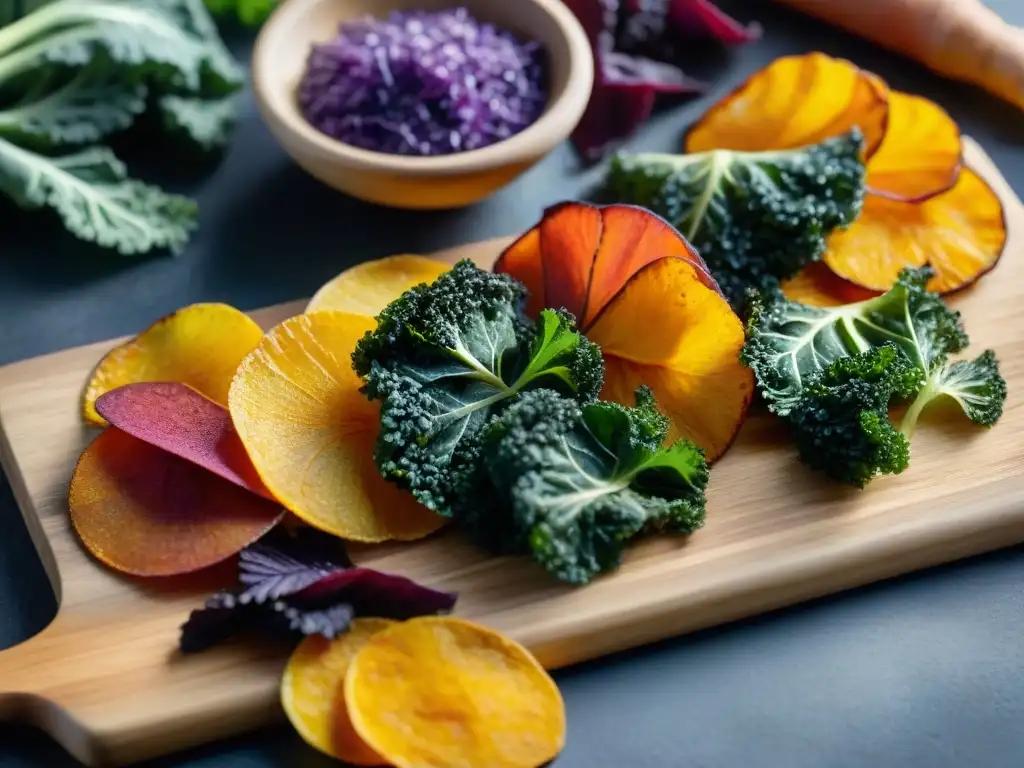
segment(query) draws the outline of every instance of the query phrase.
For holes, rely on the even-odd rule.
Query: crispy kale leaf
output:
[[[807,147],[787,151],[753,152],[718,150],[695,154],[617,154],[612,160],[600,197],[609,201],[638,204],[666,218],[697,248],[735,309],[743,308],[746,291],[777,292],[781,282],[824,254],[826,237],[834,230],[848,226],[859,215],[863,201],[865,170],[861,156],[862,136],[856,131]]]
[[[572,584],[585,584],[597,574],[618,567],[624,547],[636,536],[653,531],[689,533],[703,525],[708,467],[702,450],[685,440],[663,447],[669,423],[658,410],[649,388],[639,388],[634,409],[608,402],[581,403],[548,389],[525,393],[499,415],[492,418],[480,434],[473,460],[461,466],[457,518],[478,542],[500,553],[528,553],[556,578]]]
[[[931,403],[943,398],[951,398],[959,405],[969,419],[976,424],[984,426],[993,426],[1001,416],[1007,395],[1007,385],[1000,372],[994,351],[986,350],[974,360],[945,361],[935,366],[902,420],[900,429],[908,438],[912,436],[922,410]]]
[[[973,422],[991,427],[1001,415],[1007,388],[992,350],[973,361],[950,362],[949,355],[962,351],[969,343],[959,315],[925,287],[935,272],[928,267],[905,269],[890,292],[867,301],[831,308],[810,307],[775,296],[765,304],[754,304],[741,360],[755,372],[759,392],[771,411],[788,420],[803,461],[837,479],[861,487],[877,474],[902,472],[909,457],[909,441],[922,409],[942,396],[954,399]],[[888,421],[887,410],[892,403],[912,401],[898,430]]]
[[[910,451],[908,438],[894,427],[888,415],[890,401],[913,396],[921,385],[921,373],[894,344],[887,344],[849,357],[837,358],[807,387],[798,405],[790,414],[791,431],[801,459],[810,467],[824,472],[837,481],[863,488],[877,474],[898,474],[908,467]]]
[[[383,476],[412,492],[421,503],[442,514],[450,514],[451,489],[450,462],[492,415],[525,390],[544,386],[586,402],[597,397],[604,376],[600,350],[579,333],[569,313],[544,310],[535,325],[523,314],[524,286],[508,276],[489,273],[464,260],[431,284],[412,288],[383,310],[377,319],[377,327],[360,340],[353,355],[353,368],[366,381],[364,392],[370,399],[381,401],[381,427],[374,458]]]

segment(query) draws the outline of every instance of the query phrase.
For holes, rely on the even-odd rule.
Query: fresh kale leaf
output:
[[[11,106],[0,110],[0,137],[24,147],[46,152],[98,142],[110,135],[128,129],[146,109],[146,87],[142,83],[129,81],[122,73],[99,60],[68,76],[56,67],[41,69],[29,90]]]
[[[48,207],[57,213],[69,231],[78,237],[126,255],[138,254],[163,247],[177,253],[183,249],[196,225],[197,206],[192,200],[128,178],[125,166],[106,148],[96,147],[69,154],[53,157],[35,153],[0,138],[0,191],[27,211]]]
[[[492,418],[480,434],[473,460],[459,466],[457,518],[477,541],[501,553],[527,552],[556,578],[574,584],[585,584],[598,574],[618,567],[624,547],[637,536],[651,532],[689,533],[703,525],[705,514],[705,490],[710,475],[703,451],[685,440],[663,448],[669,421],[659,412],[649,388],[639,388],[634,408],[606,402],[580,403],[551,390],[536,390],[521,395],[502,413]]]
[[[232,95],[216,99],[200,99],[169,94],[159,98],[158,105],[165,126],[169,133],[180,135],[201,150],[207,152],[219,150],[225,147],[230,140],[237,119],[236,96]]]
[[[164,127],[207,149],[224,145],[233,125],[233,95],[244,83],[243,70],[226,49],[202,0],[53,0],[49,2],[0,3],[0,16],[9,22],[0,29],[0,149],[0,190],[25,209],[52,208],[75,236],[127,255],[159,249],[181,252],[197,224],[195,203],[128,178],[123,164],[98,142],[130,127],[152,102],[160,110]]]
[[[743,307],[747,291],[775,292],[783,281],[823,255],[828,234],[851,224],[859,214],[863,203],[865,169],[861,154],[864,139],[856,131],[810,146],[786,151],[752,152],[717,150],[694,154],[621,154],[614,155],[600,195],[603,200],[641,205],[668,219],[694,246],[707,263],[730,303],[738,310]]]
[[[909,457],[909,442],[922,409],[942,396],[954,399],[973,422],[991,427],[1001,415],[1007,391],[993,351],[987,351],[974,361],[950,362],[950,355],[962,351],[970,342],[958,314],[925,287],[935,272],[929,267],[904,269],[894,287],[883,295],[858,303],[826,308],[808,306],[776,296],[754,305],[741,358],[754,372],[759,392],[770,410],[788,420],[802,459],[835,479],[863,487],[874,475],[903,471]],[[910,400],[910,404],[897,432],[886,415],[889,405]]]
[[[364,392],[370,399],[381,401],[380,428],[374,457],[383,477],[412,492],[420,502],[441,514],[450,515],[452,458],[493,415],[524,390],[546,387],[584,401],[596,398],[604,378],[601,351],[578,332],[569,313],[544,310],[535,324],[524,315],[525,286],[508,276],[485,271],[464,260],[434,282],[411,289],[385,308],[377,318],[377,327],[360,340],[353,355],[353,370],[366,381]]]

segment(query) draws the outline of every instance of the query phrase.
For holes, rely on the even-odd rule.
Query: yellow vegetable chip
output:
[[[447,616],[415,618],[372,636],[351,662],[344,684],[345,701],[355,730],[370,747],[396,768],[538,768],[556,757],[564,747],[566,723],[563,701],[555,683],[526,649],[496,632],[461,619]]]
[[[258,324],[244,313],[228,305],[217,303],[201,303],[185,307],[159,320],[132,340],[112,350],[99,362],[84,390],[82,408],[85,421],[103,426],[107,423],[95,410],[95,400],[105,393],[127,384],[146,382],[174,382],[186,384],[218,403],[227,405],[228,389],[239,363],[259,342],[263,334]]]
[[[385,619],[363,618],[354,620],[347,631],[332,641],[318,635],[308,637],[296,648],[288,662],[281,682],[281,702],[287,717],[304,741],[319,751],[353,765],[378,766],[387,764],[356,733],[349,717],[344,698],[343,680],[354,656],[373,635],[396,623]]]
[[[261,480],[280,503],[306,523],[345,539],[369,543],[420,538],[440,528],[445,521],[405,492],[383,479],[373,461],[373,448],[379,429],[379,403],[371,402],[360,392],[362,382],[352,369],[351,356],[357,342],[376,323],[372,317],[333,311],[322,311],[290,318],[270,331],[240,365],[228,398],[233,424]]]
[[[430,283],[451,267],[437,260],[415,255],[396,255],[359,264],[344,271],[320,288],[310,301],[305,311],[309,313],[325,310],[334,310],[376,317],[384,308],[407,290],[423,283]]]

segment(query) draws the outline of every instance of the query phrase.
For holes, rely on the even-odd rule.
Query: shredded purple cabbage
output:
[[[464,7],[436,12],[394,12],[384,19],[366,18],[343,23],[336,39],[313,47],[298,92],[299,104],[307,120],[322,133],[359,148],[400,155],[442,155],[482,148],[513,136],[537,120],[546,106],[548,95],[546,56],[538,42],[521,42],[511,33],[474,19]]]

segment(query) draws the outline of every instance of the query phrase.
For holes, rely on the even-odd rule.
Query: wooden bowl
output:
[[[593,85],[594,69],[589,43],[583,28],[561,0],[285,0],[262,28],[253,51],[252,80],[257,103],[264,121],[289,155],[310,174],[340,191],[371,202],[405,209],[443,209],[469,205],[495,192],[545,156],[571,133],[583,115]],[[396,9],[438,10],[463,5],[472,15],[542,44],[547,49],[550,75],[550,101],[539,119],[520,133],[482,149],[431,157],[411,157],[363,150],[329,137],[308,124],[298,108],[296,92],[311,46],[334,37],[341,21],[370,14],[381,17]]]

